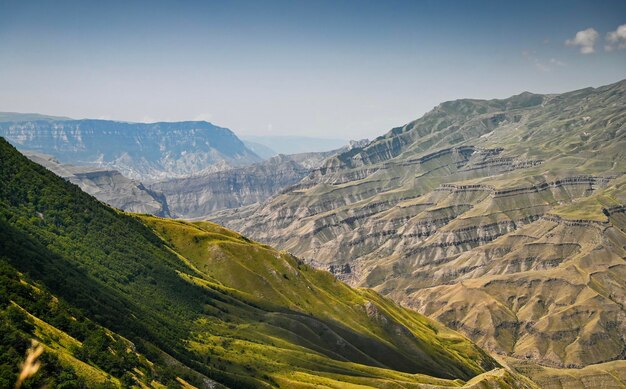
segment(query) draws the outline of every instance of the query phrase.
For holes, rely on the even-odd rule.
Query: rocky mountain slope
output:
[[[11,385],[17,377],[18,360],[28,353],[30,360],[41,353],[42,365],[26,386],[93,387],[107,383],[116,387],[270,387],[382,387],[421,388],[456,387],[531,388],[535,385],[502,367],[465,337],[422,315],[399,306],[369,289],[352,289],[325,272],[315,270],[286,252],[279,252],[209,222],[190,223],[152,217],[123,214],[100,203],[75,186],[22,156],[4,140],[0,140],[0,287],[0,327],[5,335],[0,339],[0,383]]]
[[[325,159],[363,143],[351,142],[349,146],[329,152],[309,153],[289,155],[280,155],[244,168],[232,168],[217,172],[194,175],[187,177],[154,182],[146,184],[125,177],[119,171],[86,165],[78,166],[61,163],[52,156],[32,151],[23,151],[26,156],[60,176],[79,186],[86,192],[112,207],[129,212],[144,213],[160,216],[193,219],[200,219],[213,212],[261,202],[290,186],[297,183],[314,169],[320,166]]]
[[[234,208],[261,202],[300,181],[314,169],[319,168],[327,158],[365,144],[365,141],[353,141],[348,145],[336,150],[325,152],[315,152],[287,155],[278,155],[260,163],[241,168],[230,169],[218,172],[196,175],[184,178],[161,181],[149,184],[149,188],[164,195],[171,211],[174,216],[188,219],[197,218],[203,218],[212,213],[220,210]]]
[[[0,134],[21,150],[39,152],[51,155],[63,163],[78,165],[90,165],[117,170],[127,177],[144,181],[180,177],[252,164],[262,159],[247,148],[239,138],[231,131],[206,122],[131,123],[102,120],[55,120],[48,118],[32,120],[31,115],[22,116],[8,115],[16,121],[0,121]]]
[[[77,166],[66,164],[62,164],[51,156],[35,152],[23,152],[29,159],[43,166],[57,175],[79,186],[82,190],[103,202],[115,208],[129,212],[153,214],[159,216],[170,216],[166,200],[162,193],[159,193],[147,188],[141,183],[127,178],[117,171],[108,169],[85,166]]]
[[[298,184],[260,205],[215,214],[213,220],[267,243],[295,253],[317,267],[327,269],[353,285],[370,287],[393,299],[456,328],[487,349],[499,354],[555,367],[579,367],[626,358],[626,250],[626,157],[626,81],[595,89],[589,88],[559,95],[522,94],[503,100],[460,100],[443,103],[419,119],[379,137],[366,146],[334,156]]]
[[[245,139],[242,139],[247,148],[248,148],[263,159],[268,159],[277,155],[280,154],[269,147],[257,142],[249,141]]]

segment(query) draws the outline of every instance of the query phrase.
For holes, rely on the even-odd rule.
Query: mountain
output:
[[[18,122],[41,121],[51,121],[72,120],[72,118],[55,116],[45,115],[34,113],[27,113],[5,112],[0,112],[0,122]]]
[[[282,189],[297,183],[311,171],[287,156],[280,155],[263,162],[246,167],[188,177],[156,182],[149,185],[150,189],[164,194],[174,216],[188,218],[201,218],[217,211],[260,202],[277,193]]]
[[[263,242],[292,252],[319,268],[327,269],[352,285],[370,287],[404,305],[439,320],[467,335],[481,346],[513,361],[528,361],[552,368],[579,368],[626,358],[626,185],[626,80],[615,84],[556,95],[540,95],[527,92],[502,100],[457,100],[441,104],[418,120],[394,129],[361,148],[356,148],[332,157],[292,189],[279,194],[260,205],[220,213],[212,219]]]
[[[153,182],[147,184],[127,178],[116,170],[88,165],[80,165],[62,164],[52,156],[32,151],[23,151],[26,156],[60,176],[81,187],[84,191],[111,206],[124,211],[150,214],[158,216],[188,218],[202,218],[217,211],[258,203],[297,183],[315,168],[319,167],[326,158],[366,143],[353,142],[343,148],[326,152],[279,155],[258,163],[241,168],[228,168],[224,170]]]
[[[322,138],[301,136],[274,136],[269,135],[265,136],[248,136],[242,137],[245,142],[250,142],[264,146],[274,151],[278,154],[297,154],[313,152],[323,152],[338,149],[348,144],[349,140],[343,139]]]
[[[43,166],[57,175],[79,186],[82,190],[103,202],[115,208],[129,212],[153,214],[159,216],[170,216],[166,200],[162,193],[156,192],[147,188],[141,183],[127,178],[117,171],[113,170],[88,166],[75,166],[67,164],[62,164],[51,156],[35,152],[23,152],[29,159]]]
[[[264,159],[268,159],[279,154],[269,147],[264,145],[260,143],[255,142],[246,140],[243,140],[245,146],[251,150],[260,157]]]
[[[217,211],[259,203],[287,188],[297,183],[314,169],[319,167],[326,159],[332,156],[358,146],[365,143],[352,142],[351,144],[340,149],[327,152],[307,153],[288,155],[279,155],[262,162],[245,167],[225,170],[218,172],[197,175],[189,177],[156,182],[149,185],[149,189],[163,194],[173,215],[184,218],[202,218]]]
[[[25,382],[26,387],[56,386],[63,387],[164,387],[317,387],[459,387],[530,388],[535,386],[512,371],[502,368],[486,353],[459,334],[368,289],[352,289],[324,271],[315,270],[292,255],[252,241],[232,231],[208,222],[193,223],[121,213],[97,201],[79,188],[24,157],[5,141],[0,139],[0,292],[0,383],[7,388],[17,379],[18,361],[28,355],[25,366],[37,372]],[[44,363],[37,369],[32,361],[38,357]]]
[[[47,120],[0,122],[0,134],[21,150],[34,151],[51,155],[62,163],[78,165],[90,165],[117,170],[127,177],[144,181],[187,176],[194,174],[221,170],[231,167],[243,166],[261,161],[260,157],[246,147],[240,139],[231,131],[206,122],[184,122],[132,123],[101,120]]]

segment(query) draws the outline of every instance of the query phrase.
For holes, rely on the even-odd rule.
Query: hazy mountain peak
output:
[[[92,119],[74,120],[51,120],[38,121],[0,122],[0,134],[22,150],[36,151],[52,155],[62,163],[81,164],[89,164],[118,170],[128,177],[144,180],[151,180],[186,176],[202,172],[220,170],[230,167],[242,166],[261,161],[260,157],[250,150],[231,130],[203,121],[136,123]]]
[[[38,121],[42,120],[46,121],[71,120],[71,118],[65,117],[45,115],[34,113],[28,113],[6,112],[0,112],[0,122],[15,122],[34,121]]]

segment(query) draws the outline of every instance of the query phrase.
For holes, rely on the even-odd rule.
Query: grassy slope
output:
[[[177,376],[196,386],[207,386],[207,376],[233,387],[309,387],[315,383],[331,387],[415,387],[424,383],[455,387],[469,378],[496,366],[493,360],[463,337],[418,314],[403,309],[370,291],[350,289],[325,273],[313,270],[289,255],[249,241],[232,232],[210,224],[189,224],[161,219],[125,215],[112,210],[41,167],[27,160],[6,142],[0,140],[0,258],[4,264],[19,271],[24,282],[65,306],[61,320],[50,315],[50,306],[37,309],[36,301],[29,306],[35,328],[29,335],[43,341],[47,348],[89,382],[102,380],[104,363],[87,356],[85,363],[78,361],[72,331],[89,340],[90,332],[105,330],[104,338],[115,339],[115,347],[101,350],[109,359],[131,351],[114,351],[127,344],[141,356],[135,378],[151,383],[151,375],[163,383],[183,382]],[[89,331],[80,332],[71,323],[77,319]],[[107,372],[106,378],[116,384],[120,378]],[[65,329],[58,328],[50,322],[59,321]]]
[[[477,371],[490,360],[457,334],[418,314],[401,308],[370,290],[353,290],[327,273],[312,269],[288,254],[254,242],[214,224],[205,222],[191,223],[143,216],[140,218],[166,241],[201,274],[197,284],[212,285],[217,279],[226,287],[237,291],[236,295],[254,303],[259,309],[245,321],[238,315],[236,326],[229,335],[237,345],[244,333],[245,341],[273,342],[272,337],[280,341],[281,347],[271,351],[271,359],[276,359],[276,353],[285,353],[281,365],[295,351],[302,352],[305,348],[312,349],[323,356],[376,366],[450,377],[446,372],[462,377]],[[215,324],[201,319],[196,336],[201,339],[208,332],[205,326]],[[266,363],[271,366],[271,360],[265,361],[257,355],[256,366]],[[468,372],[459,370],[457,365],[463,366]],[[202,348],[202,341],[197,341],[197,347]],[[285,334],[286,329],[295,334]]]

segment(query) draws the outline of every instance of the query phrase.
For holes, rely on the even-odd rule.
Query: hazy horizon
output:
[[[522,92],[555,93],[613,83],[626,78],[626,37],[618,27],[626,24],[626,2],[611,1],[598,4],[590,1],[505,4],[494,1],[466,2],[439,1],[395,2],[206,2],[114,2],[106,4],[64,1],[54,3],[3,1],[0,8],[0,111],[138,122],[204,120],[229,129],[244,137],[285,135],[351,139],[372,138],[415,119],[442,102],[461,98],[505,98]]]

